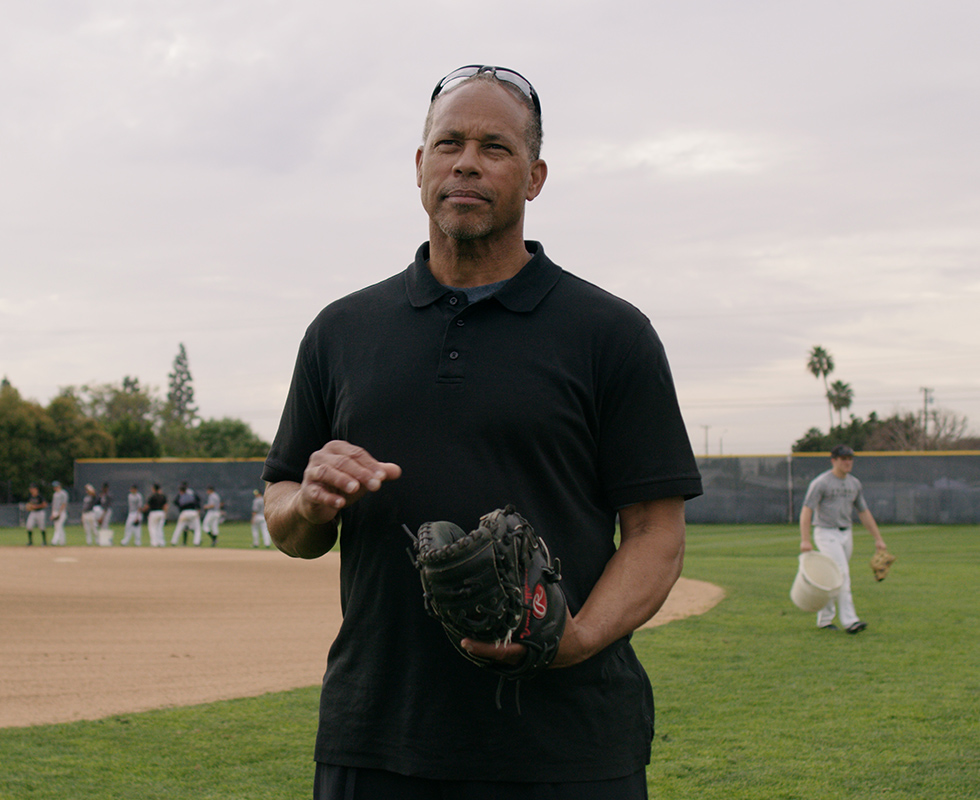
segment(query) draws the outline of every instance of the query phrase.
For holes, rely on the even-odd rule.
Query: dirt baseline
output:
[[[328,647],[340,626],[339,554],[333,553],[314,561],[293,560],[274,550],[228,550],[205,548],[0,548],[0,728],[57,723],[249,696],[319,684]],[[711,584],[681,578],[650,626],[706,612],[724,597],[723,590]]]

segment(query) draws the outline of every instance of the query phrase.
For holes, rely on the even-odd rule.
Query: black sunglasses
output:
[[[517,88],[527,97],[532,100],[537,115],[541,117],[541,105],[537,94],[530,82],[516,71],[501,67],[484,65],[468,65],[455,70],[440,80],[433,91],[430,102],[434,100],[449,85],[472,77],[481,73],[489,73],[498,80],[509,83]]]

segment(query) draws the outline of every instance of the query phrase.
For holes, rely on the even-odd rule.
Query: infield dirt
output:
[[[203,548],[0,548],[0,728],[64,722],[263,694],[319,684],[324,669],[327,650],[341,623],[339,595],[339,554],[332,553],[314,561],[293,560],[274,550],[240,550]],[[724,591],[711,584],[681,578],[650,626],[705,612],[723,599]]]

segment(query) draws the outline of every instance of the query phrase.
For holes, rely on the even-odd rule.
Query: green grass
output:
[[[44,800],[66,798],[77,800],[279,800],[309,797],[312,784],[312,745],[315,734],[318,688],[309,688],[259,697],[184,708],[116,716],[97,721],[0,730],[0,799],[5,800]]]
[[[684,576],[722,584],[729,596],[709,614],[638,633],[633,641],[652,679],[657,700],[657,733],[648,774],[651,798],[662,800],[843,800],[976,798],[980,792],[980,604],[975,587],[980,558],[980,529],[974,526],[889,527],[882,531],[897,561],[889,578],[878,585],[866,564],[872,553],[871,539],[859,529],[852,569],[857,610],[870,627],[858,636],[816,630],[813,615],[798,611],[788,599],[799,548],[795,526],[717,526],[690,526]],[[27,800],[68,797],[76,800],[309,798],[318,689],[310,688],[256,698],[61,725],[0,730],[0,800]],[[236,533],[231,525],[222,530],[221,546],[251,546],[247,524]]]
[[[980,793],[980,605],[975,588],[980,556],[980,529],[928,526],[884,529],[883,534],[898,560],[886,581],[876,584],[867,563],[873,551],[870,537],[858,529],[851,572],[857,611],[870,627],[858,635],[817,630],[814,615],[798,611],[788,599],[798,552],[798,530],[793,526],[690,526],[685,575],[722,585],[729,597],[709,614],[636,635],[635,644],[653,682],[658,701],[657,734],[648,775],[653,798],[824,800],[859,798],[976,798]]]

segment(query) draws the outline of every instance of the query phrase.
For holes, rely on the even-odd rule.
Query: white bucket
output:
[[[790,597],[794,604],[803,611],[817,612],[838,594],[843,581],[843,577],[839,568],[831,558],[816,551],[809,551],[800,554],[798,571],[790,592]]]
[[[103,547],[112,546],[113,542],[113,533],[112,529],[108,529],[100,528],[98,531],[98,544]]]

